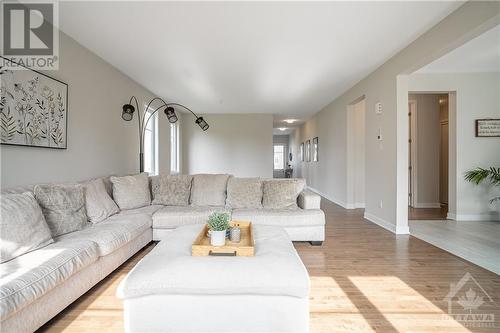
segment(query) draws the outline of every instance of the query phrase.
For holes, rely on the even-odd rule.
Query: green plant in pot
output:
[[[490,184],[496,187],[500,188],[500,167],[490,167],[489,169],[485,169],[480,167],[470,170],[465,173],[465,180],[473,183],[477,185],[485,181],[489,181]],[[497,200],[500,200],[500,195],[491,199],[490,204]]]
[[[210,215],[207,223],[210,230],[210,237],[212,246],[221,246],[225,245],[226,233],[230,226],[229,223],[229,215],[226,213],[221,213],[215,212]]]

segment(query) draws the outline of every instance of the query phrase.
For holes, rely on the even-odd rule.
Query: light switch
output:
[[[382,141],[382,133],[381,128],[379,128],[377,138],[379,141]]]

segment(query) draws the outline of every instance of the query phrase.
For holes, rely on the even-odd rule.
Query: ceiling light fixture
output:
[[[284,131],[288,128],[279,128],[280,131]]]
[[[289,124],[291,124],[297,121],[296,119],[286,119],[283,121]]]

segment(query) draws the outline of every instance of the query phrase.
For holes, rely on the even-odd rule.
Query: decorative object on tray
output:
[[[209,127],[208,123],[203,119],[205,118],[197,116],[190,108],[178,103],[169,103],[158,97],[153,98],[147,105],[141,113],[137,97],[133,96],[130,99],[129,103],[122,106],[122,119],[126,121],[132,121],[134,113],[137,107],[138,113],[137,120],[138,118],[139,138],[139,170],[142,174],[144,170],[143,158],[144,138],[148,123],[152,116],[156,114],[158,110],[164,108],[164,112],[169,122],[173,123],[177,122],[178,118],[175,112],[174,106],[176,107],[180,107],[192,113],[195,118],[195,123],[199,125],[202,130],[206,131]],[[160,105],[156,107],[152,107],[152,103],[159,100]],[[132,102],[135,102],[136,107],[132,106]]]
[[[312,153],[312,158],[314,162],[320,161],[319,160],[318,152],[319,150],[318,144],[319,146],[318,137],[314,137],[316,138],[313,138]]]
[[[500,119],[476,119],[476,137],[500,137]]]
[[[213,212],[209,217],[207,224],[210,230],[210,242],[212,246],[221,246],[225,245],[226,233],[229,228],[229,217],[227,213]]]
[[[241,229],[237,226],[232,226],[230,230],[230,241],[235,243],[239,243],[241,239]]]
[[[0,77],[1,81],[0,92],[1,143],[9,145],[29,146],[62,149],[67,149],[67,125],[68,103],[68,84],[31,69],[7,70],[0,68]],[[4,61],[11,61],[5,58]]]
[[[192,256],[254,256],[254,244],[252,223],[248,221],[232,221],[229,225],[233,228],[238,227],[240,230],[240,242],[228,242],[221,246],[215,246],[211,245],[211,238],[207,235],[209,230],[208,224],[203,227],[198,236],[193,243],[191,252]],[[213,236],[213,231],[209,233]]]

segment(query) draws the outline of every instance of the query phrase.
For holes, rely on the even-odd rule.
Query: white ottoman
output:
[[[307,332],[309,323],[308,297],[309,293],[309,276],[285,230],[280,227],[254,226],[255,257],[191,257],[191,245],[203,226],[195,225],[178,228],[172,232],[138,263],[121,283],[116,296],[124,300],[124,319],[126,332]]]

